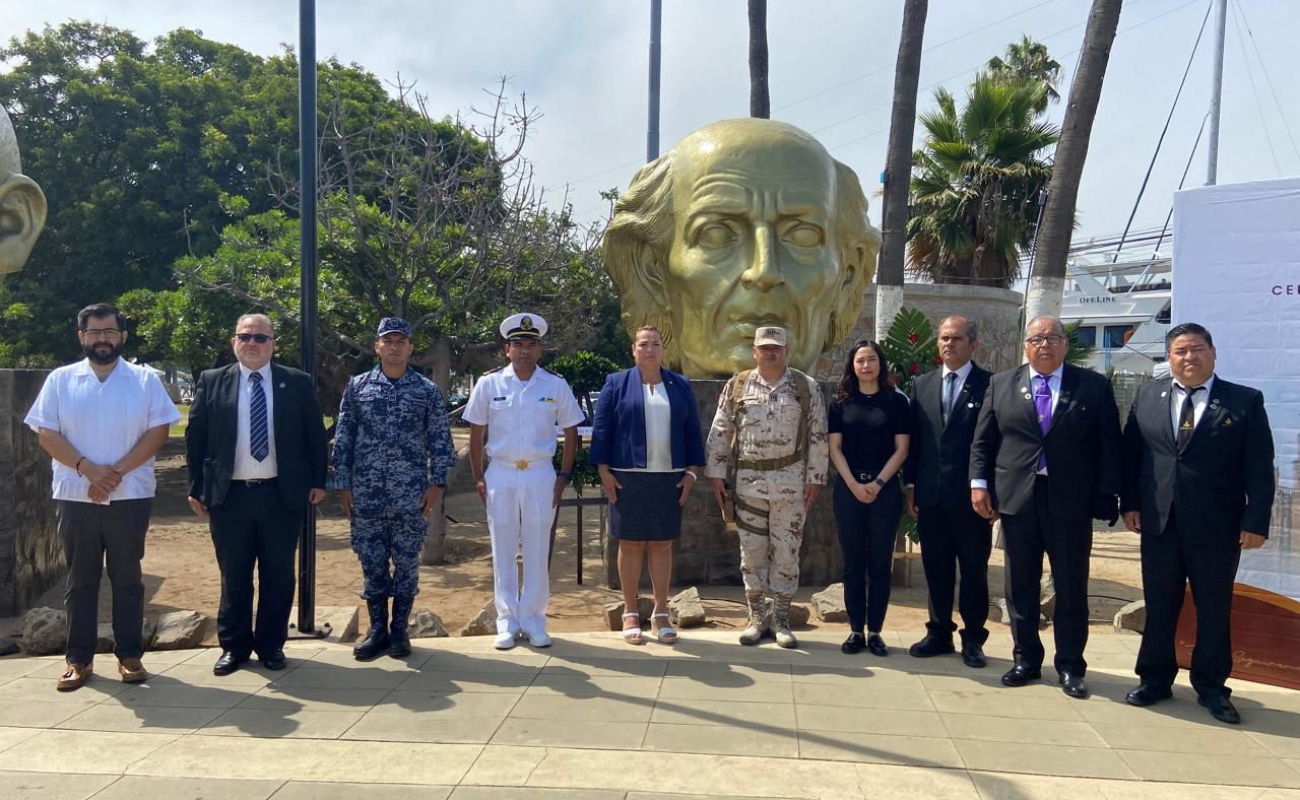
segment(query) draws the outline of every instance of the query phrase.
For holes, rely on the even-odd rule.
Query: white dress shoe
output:
[[[499,650],[507,650],[513,648],[516,643],[516,634],[511,632],[497,633],[494,643],[495,648]]]
[[[531,646],[538,648],[545,648],[551,646],[552,640],[550,636],[543,630],[539,632],[531,633],[526,631],[522,634],[528,641]]]

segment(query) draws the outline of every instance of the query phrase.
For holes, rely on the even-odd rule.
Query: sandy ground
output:
[[[191,608],[215,617],[219,596],[219,578],[207,525],[194,517],[186,502],[186,482],[182,439],[173,437],[158,459],[158,490],[143,565],[149,614]],[[484,509],[475,494],[458,494],[448,497],[447,514],[456,521],[448,524],[447,564],[421,568],[421,593],[415,606],[437,612],[453,635],[492,597],[491,557]],[[552,567],[552,598],[548,614],[549,626],[554,632],[604,630],[603,605],[621,600],[621,594],[603,585],[598,510],[584,509],[583,585],[576,583],[577,545],[575,509],[562,509]],[[1094,631],[1111,631],[1110,619],[1120,605],[1141,597],[1138,543],[1135,535],[1102,529],[1095,535],[1090,590]],[[360,604],[361,572],[348,543],[348,527],[333,493],[324,503],[318,528],[317,607]],[[925,582],[919,560],[914,560],[911,588],[894,588],[886,628],[919,630],[927,619]],[[706,602],[710,629],[732,628],[743,622],[743,593],[739,586],[704,586],[699,589]],[[990,564],[990,584],[993,595],[1000,596],[1003,579],[1001,551],[995,549]],[[62,608],[62,585],[49,590],[37,604]],[[109,620],[110,596],[106,578],[101,590],[101,621]],[[802,587],[795,599],[805,602],[823,586]],[[14,629],[20,620],[0,620],[0,633]],[[648,579],[643,582],[643,594],[649,594]],[[814,616],[809,628],[820,627]],[[1006,628],[990,623],[993,631]]]

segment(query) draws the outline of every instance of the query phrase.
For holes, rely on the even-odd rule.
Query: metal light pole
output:
[[[315,29],[315,0],[300,0],[299,105],[300,151],[300,340],[302,369],[310,376],[314,392],[316,384],[317,274],[317,135],[317,67]],[[316,553],[316,508],[308,502],[302,525],[299,554],[298,595],[298,628],[300,633],[314,632]]]
[[[1210,111],[1210,125],[1208,145],[1208,156],[1206,185],[1215,185],[1217,181],[1217,168],[1222,90],[1227,8],[1227,0],[1218,0],[1217,8],[1213,80]]]
[[[648,130],[647,135],[647,162],[652,161],[659,156],[659,126],[661,51],[661,34],[662,0],[651,0],[651,20],[649,66]]]

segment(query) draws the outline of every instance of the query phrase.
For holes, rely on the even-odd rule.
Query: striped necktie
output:
[[[259,372],[252,372],[249,376],[251,389],[250,406],[250,432],[249,439],[251,456],[260,463],[268,456],[269,448],[267,405],[263,377]]]

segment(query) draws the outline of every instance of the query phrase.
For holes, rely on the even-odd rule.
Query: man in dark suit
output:
[[[1087,592],[1093,517],[1113,523],[1118,519],[1117,495],[1121,484],[1119,415],[1110,382],[1102,374],[1064,364],[1069,342],[1060,319],[1040,315],[1029,322],[1025,344],[1027,364],[993,375],[977,424],[970,460],[971,502],[976,512],[986,519],[1002,518],[1005,551],[1006,597],[1013,635],[1015,666],[1001,678],[1006,686],[1021,686],[1040,678],[1044,650],[1038,632],[1043,552],[1047,553],[1058,598],[1053,622],[1056,650],[1054,665],[1065,694],[1077,698],[1087,698],[1085,648],[1088,636]]]
[[[1214,376],[1216,354],[1210,332],[1194,322],[1172,327],[1166,338],[1171,378],[1148,382],[1139,388],[1124,432],[1125,466],[1122,504],[1124,521],[1129,530],[1141,534],[1141,564],[1147,617],[1135,670],[1142,682],[1126,696],[1129,703],[1142,707],[1171,697],[1171,686],[1178,671],[1175,652],[1175,630],[1189,580],[1196,610],[1197,630],[1190,675],[1200,703],[1219,721],[1236,724],[1241,720],[1224,684],[1232,669],[1230,622],[1233,588],[1241,550],[1261,547],[1268,534],[1275,488],[1273,442],[1261,392]]]
[[[965,316],[955,315],[942,320],[939,327],[939,350],[943,368],[923,375],[914,383],[911,395],[913,428],[905,473],[907,482],[907,510],[917,521],[929,597],[929,618],[926,636],[909,649],[911,656],[928,657],[954,652],[952,611],[958,566],[961,578],[958,608],[964,625],[961,631],[962,657],[967,666],[981,668],[987,665],[982,646],[987,639],[988,595],[987,569],[991,548],[991,522],[975,513],[969,502],[970,447],[991,374],[970,360],[978,343],[976,327]]]
[[[208,518],[221,576],[222,591],[218,615],[218,637],[223,651],[213,668],[216,675],[230,675],[255,651],[264,667],[275,670],[285,668],[283,650],[295,587],[294,556],[305,509],[324,497],[326,481],[326,435],[312,380],[303,372],[271,363],[275,342],[271,320],[262,314],[247,314],[239,319],[231,343],[239,363],[200,374],[186,429],[190,505],[201,518]],[[256,629],[253,622],[254,568],[259,579]]]

